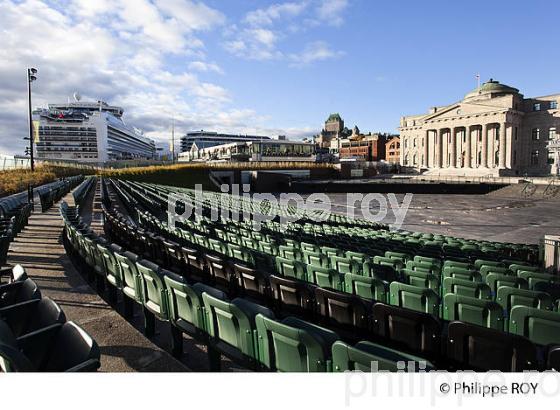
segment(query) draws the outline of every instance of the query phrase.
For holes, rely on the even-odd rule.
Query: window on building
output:
[[[550,104],[550,109],[555,109],[559,108],[557,106],[557,101],[551,101]]]
[[[552,127],[548,129],[550,130],[549,131],[548,140],[554,140],[556,137],[556,127]]]
[[[551,165],[555,163],[555,153],[553,152],[548,152],[547,163],[547,164]]]
[[[532,129],[532,138],[535,142],[536,141],[540,139],[540,130],[539,128],[536,128]]]
[[[514,140],[516,140],[517,142],[518,136],[518,127],[514,127]]]
[[[517,165],[516,164],[517,157],[515,149],[513,152],[513,165]]]
[[[539,163],[539,151],[537,150],[533,150],[531,153],[531,165],[538,165]]]
[[[534,103],[533,106],[533,111],[540,111],[541,109],[541,104],[539,103]]]

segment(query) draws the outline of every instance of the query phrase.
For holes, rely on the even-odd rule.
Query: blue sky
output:
[[[557,20],[560,10],[559,2],[536,0],[519,5],[510,1],[427,1],[313,0],[267,1],[114,0],[24,1],[0,0],[0,150],[17,153],[23,145],[18,136],[25,134],[25,67],[30,64],[39,68],[39,79],[35,85],[35,106],[64,100],[76,90],[87,99],[101,98],[125,108],[125,119],[162,141],[168,137],[172,117],[176,118],[178,131],[203,128],[224,131],[281,134],[294,138],[315,134],[330,112],[340,112],[349,127],[357,124],[362,131],[396,131],[400,115],[424,113],[431,106],[455,102],[476,86],[475,74],[480,73],[483,80],[493,78],[516,87],[528,97],[560,92]]]

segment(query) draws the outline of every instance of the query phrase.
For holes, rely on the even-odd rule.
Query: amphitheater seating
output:
[[[277,221],[264,222],[261,232],[254,232],[250,222],[225,219],[211,221],[208,216],[213,205],[222,202],[222,194],[208,193],[201,202],[204,212],[198,220],[185,220],[173,229],[166,225],[166,194],[176,192],[191,196],[190,190],[132,182],[110,181],[106,185],[129,204],[130,220],[112,210],[110,200],[104,202],[107,238],[124,248],[113,252],[122,276],[122,292],[144,307],[144,313],[168,321],[172,329],[173,353],[181,354],[182,333],[190,334],[207,345],[212,368],[217,370],[220,353],[250,368],[284,371],[309,370],[335,371],[333,345],[335,339],[346,345],[346,353],[358,349],[366,357],[387,354],[383,365],[395,369],[393,357],[419,357],[429,360],[435,368],[464,369],[505,369],[546,368],[546,345],[559,338],[554,333],[554,320],[545,319],[549,339],[544,338],[539,325],[530,329],[510,328],[516,309],[527,305],[542,307],[542,312],[553,313],[557,299],[553,295],[557,278],[543,276],[536,264],[536,248],[528,246],[503,245],[487,241],[473,241],[438,235],[386,231],[382,226],[336,216],[321,225],[306,220],[283,231]],[[485,344],[491,346],[501,339],[509,341],[507,351],[484,364]],[[452,324],[457,334],[462,334],[463,347],[456,351],[449,332]],[[81,240],[69,242],[78,248],[85,246],[88,232],[76,231]],[[333,335],[326,344],[316,327],[325,329]],[[338,367],[363,368],[364,361]],[[240,207],[241,200],[229,201],[232,211]],[[359,343],[367,340],[379,346],[378,350]],[[266,309],[262,323],[254,312]],[[248,323],[242,336],[239,330],[239,322]],[[142,274],[137,267],[148,263],[149,269]],[[549,285],[550,293],[532,287]],[[111,257],[104,257],[108,276]],[[309,357],[318,358],[312,366],[308,361]],[[285,345],[300,346],[293,351]],[[96,262],[91,257],[86,264]]]

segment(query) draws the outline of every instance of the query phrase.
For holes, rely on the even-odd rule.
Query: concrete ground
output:
[[[529,243],[536,244],[546,234],[560,234],[560,197],[525,196],[514,190],[506,188],[486,195],[455,195],[433,194],[428,195],[414,194],[401,228],[406,230],[453,235],[458,237],[517,243]],[[359,203],[348,207],[347,194],[328,194],[333,205],[332,209],[334,213],[354,215],[361,218],[364,214]],[[381,207],[377,201],[372,201],[369,208],[372,215],[387,211],[387,216],[381,222],[393,224],[396,220],[394,212],[386,206],[389,202],[386,194],[381,194],[385,199]],[[404,194],[396,194],[397,202],[402,205]]]

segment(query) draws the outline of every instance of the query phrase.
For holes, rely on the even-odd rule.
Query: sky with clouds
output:
[[[38,81],[33,84],[34,107],[67,100],[76,90],[87,100],[102,100],[125,107],[125,120],[161,141],[169,139],[172,117],[178,133],[200,129],[241,133],[284,134],[293,139],[316,134],[330,112],[340,112],[349,127],[356,124],[364,131],[395,131],[401,115],[423,113],[431,106],[452,103],[476,86],[475,74],[480,73],[483,79],[494,78],[517,87],[528,97],[560,92],[557,23],[559,2],[534,0],[517,7],[506,0],[457,2],[442,1],[308,0],[273,1],[253,0],[0,0],[0,152],[22,154],[26,132],[26,66],[38,68]]]

